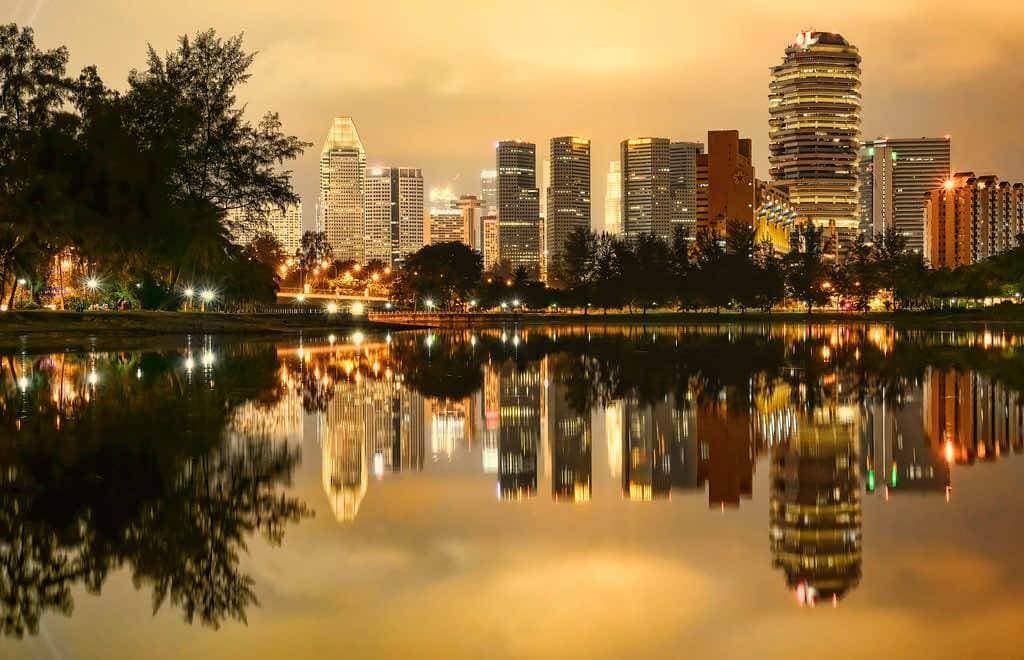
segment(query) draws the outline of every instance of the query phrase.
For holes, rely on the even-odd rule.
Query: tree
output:
[[[669,250],[669,265],[671,273],[671,284],[675,300],[681,308],[688,307],[692,297],[692,293],[689,289],[690,279],[692,268],[690,257],[691,243],[687,236],[686,231],[682,226],[675,225],[672,232]]]
[[[333,254],[333,250],[324,232],[310,231],[305,231],[301,239],[299,250],[297,255],[300,263],[306,270],[311,270],[320,264],[323,260],[330,260]]]
[[[645,316],[649,307],[663,305],[669,300],[673,291],[672,280],[672,261],[668,243],[655,235],[645,233],[638,236],[633,247],[633,258],[627,263],[631,270],[628,274],[629,287],[634,293],[634,298]]]
[[[828,278],[828,271],[823,261],[822,229],[807,221],[799,228],[799,248],[788,254],[785,260],[786,281],[790,294],[805,305],[808,313],[812,312],[813,306],[826,303],[830,297],[831,283]]]
[[[595,262],[597,246],[596,235],[587,229],[580,227],[570,232],[566,238],[562,251],[555,260],[555,279],[569,289],[582,304],[586,312],[592,297],[592,288],[595,272]]]
[[[482,255],[461,242],[446,242],[426,246],[407,257],[392,286],[392,297],[399,302],[417,307],[429,299],[437,308],[448,308],[454,305],[465,305],[480,283],[482,272]]]
[[[257,233],[245,247],[244,252],[245,256],[249,259],[260,263],[272,269],[276,270],[284,259],[284,251],[280,243],[274,235],[269,232],[262,231]]]
[[[724,279],[726,264],[724,247],[719,240],[717,234],[707,230],[703,230],[697,233],[694,249],[696,270],[691,277],[693,284],[694,298],[699,305],[713,308],[718,312],[731,301],[731,293],[725,285]]]

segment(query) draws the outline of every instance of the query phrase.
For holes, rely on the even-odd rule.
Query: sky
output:
[[[846,3],[796,0],[639,1],[525,0],[510,3],[446,1],[201,0],[0,0],[0,19],[34,26],[41,46],[68,45],[74,69],[95,63],[109,86],[121,88],[130,69],[143,66],[147,42],[161,52],[173,48],[178,35],[213,27],[225,35],[244,32],[246,47],[258,51],[250,82],[240,93],[254,118],[269,109],[280,113],[286,130],[314,144],[293,167],[295,188],[303,198],[307,226],[314,220],[319,151],[333,116],[353,115],[371,164],[421,167],[428,187],[450,184],[457,193],[479,193],[479,170],[494,167],[494,141],[513,137],[537,142],[540,161],[552,136],[573,134],[591,138],[594,227],[602,227],[606,170],[622,138],[649,135],[702,141],[709,129],[736,129],[753,140],[757,176],[768,179],[768,72],[800,29],[838,32],[859,47],[863,60],[864,137],[952,136],[953,169],[997,174],[1008,180],[1024,180],[1024,125],[1017,111],[1024,97],[1024,67],[1019,66],[1019,44],[1024,35],[1024,3],[1006,3],[991,12],[950,0],[859,0]]]

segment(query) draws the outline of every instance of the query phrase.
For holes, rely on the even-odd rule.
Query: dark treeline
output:
[[[76,76],[67,72],[68,49],[43,50],[35,44],[33,30],[12,24],[0,27],[0,297],[12,305],[19,286],[27,287],[35,304],[65,287],[78,287],[85,276],[103,282],[87,300],[60,300],[68,309],[93,304],[155,308],[177,305],[183,286],[216,288],[219,298],[233,300],[273,300],[277,252],[266,245],[269,235],[245,249],[231,242],[232,232],[261,233],[261,218],[266,209],[297,201],[285,163],[299,156],[306,144],[283,132],[278,116],[270,112],[251,124],[235,93],[248,79],[253,56],[244,50],[240,36],[222,40],[212,30],[180,39],[176,49],[163,55],[150,48],[140,68],[132,71],[123,90],[108,88],[95,67],[86,67]]]
[[[734,222],[723,239],[701,232],[692,241],[678,228],[668,242],[648,234],[632,239],[578,229],[570,234],[560,257],[551,264],[550,287],[529,278],[523,269],[513,270],[501,264],[483,273],[481,256],[458,242],[428,246],[411,257],[406,266],[396,274],[392,297],[398,304],[420,308],[426,300],[443,309],[545,308],[618,309],[644,313],[655,308],[720,311],[726,309],[770,311],[781,304],[799,305],[809,311],[824,306],[857,312],[871,308],[891,310],[948,307],[954,299],[970,300],[994,296],[1015,296],[1024,286],[1024,247],[1019,247],[975,265],[951,271],[928,269],[921,256],[907,248],[905,239],[893,229],[873,243],[860,238],[851,246],[848,256],[838,263],[824,252],[822,230],[808,223],[799,227],[791,251],[781,256],[767,243],[757,243],[753,228]]]
[[[19,378],[5,377],[0,397],[0,540],[0,632],[11,637],[37,633],[42,615],[49,611],[71,614],[76,586],[98,595],[111,573],[128,570],[136,587],[151,590],[154,613],[165,603],[180,610],[186,620],[216,627],[226,620],[245,620],[247,608],[258,603],[253,580],[238,565],[253,535],[280,544],[287,526],[312,514],[302,502],[284,492],[300,459],[299,452],[269,438],[228,433],[234,413],[243,402],[272,406],[282,394],[275,351],[268,346],[222,354],[216,366],[216,388],[199,371],[187,372],[184,353],[107,354],[93,357],[71,355],[31,358],[36,364]],[[12,375],[18,358],[5,358],[4,369]]]

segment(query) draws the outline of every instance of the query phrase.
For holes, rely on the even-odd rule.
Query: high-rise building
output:
[[[500,262],[500,236],[498,218],[494,215],[486,215],[481,218],[484,270],[489,271]]]
[[[699,155],[703,153],[704,145],[700,143],[690,142],[671,142],[670,147],[670,189],[672,201],[672,224],[682,226],[688,236],[693,236],[697,219],[697,160]]]
[[[789,202],[788,192],[785,188],[769,182],[755,180],[754,210],[755,241],[760,244],[767,242],[771,244],[776,253],[783,254],[791,250],[791,240],[796,226],[803,221]]]
[[[429,244],[434,244],[448,242],[468,242],[463,229],[463,216],[458,206],[458,198],[450,188],[433,188],[429,195],[430,205],[425,217],[426,239]]]
[[[855,239],[858,229],[858,156],[861,135],[860,56],[856,48],[840,35],[826,32],[802,32],[786,50],[782,63],[772,68],[769,101],[770,121],[769,126],[771,174],[774,181],[788,188],[791,203],[800,215],[827,229],[826,236],[832,254],[839,254]]]
[[[322,149],[320,161],[320,190],[318,226],[325,232],[336,259],[363,261],[365,257],[364,239],[365,231],[363,204],[364,181],[366,165],[365,151],[351,117],[343,116],[334,119]]]
[[[619,235],[623,233],[622,214],[622,176],[620,160],[609,161],[609,168],[607,174],[604,213],[604,231],[610,234]]]
[[[416,168],[385,167],[368,169],[365,182],[364,205],[365,231],[364,247],[365,261],[379,260],[388,265],[398,265],[409,255],[423,247],[424,243],[423,209],[424,203],[422,172]]]
[[[653,234],[667,240],[671,233],[672,204],[670,182],[670,141],[666,138],[646,137],[625,140],[621,142],[623,230],[626,236],[635,237],[644,234]]]
[[[882,138],[866,143],[861,151],[860,186],[861,225],[870,227],[868,234],[877,238],[890,229],[894,229],[905,238],[908,248],[917,252],[922,252],[924,231],[923,216],[924,201],[927,193],[941,187],[950,176],[950,139],[944,138],[889,139]]]
[[[719,237],[725,237],[730,223],[737,222],[749,227],[754,227],[754,169],[752,161],[752,144],[750,139],[741,139],[737,130],[723,130],[708,132],[708,153],[697,155],[697,190],[696,194],[697,208],[696,227],[698,231],[708,231]]]
[[[591,145],[589,139],[567,136],[552,138],[550,142],[550,156],[548,169],[550,180],[547,190],[547,213],[544,217],[546,258],[550,264],[556,264],[563,251],[565,242],[570,233],[578,229],[591,230]]]
[[[464,237],[463,241],[470,247],[478,251],[482,251],[483,247],[483,241],[481,217],[481,200],[477,197],[473,195],[461,195],[457,203],[458,207],[462,216],[463,229]]]
[[[486,216],[489,215],[497,216],[498,212],[498,203],[497,170],[483,170],[481,173],[480,196],[482,208],[482,215]]]
[[[299,249],[302,235],[303,211],[302,202],[281,207],[270,206],[254,217],[248,217],[244,210],[232,209],[227,213],[227,222],[234,242],[240,245],[246,245],[260,232],[266,232],[272,235],[278,242],[286,255],[294,255]]]
[[[974,263],[1016,247],[1016,236],[1024,231],[1024,183],[1001,182],[997,176],[975,176],[973,172],[962,172],[954,175],[939,188],[928,193],[924,205],[924,258],[933,268],[953,268]]]
[[[524,267],[530,276],[536,277],[540,275],[541,249],[539,198],[536,176],[536,147],[533,143],[518,141],[500,141],[496,150],[500,260],[507,262],[514,269]]]

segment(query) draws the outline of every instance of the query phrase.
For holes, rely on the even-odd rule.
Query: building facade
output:
[[[1016,237],[1024,231],[1024,183],[1001,182],[997,176],[977,176],[972,172],[962,172],[954,175],[941,187],[927,193],[924,204],[924,258],[934,268],[954,268],[975,263],[1015,247]]]
[[[614,235],[619,235],[623,233],[622,216],[622,180],[621,163],[617,160],[609,161],[609,166],[606,178],[606,187],[604,209],[604,232]]]
[[[923,251],[924,235],[923,209],[926,193],[941,187],[951,174],[950,138],[937,138],[891,139],[883,138],[867,142],[861,150],[860,177],[860,227],[867,230],[866,234],[877,239],[890,229],[894,229],[905,238],[909,249],[919,252]]]
[[[235,243],[243,246],[251,242],[257,233],[264,232],[271,234],[279,243],[284,254],[291,256],[296,254],[300,247],[303,228],[303,209],[302,202],[283,207],[270,207],[253,217],[248,217],[244,211],[233,209],[227,213],[226,222]]]
[[[754,169],[752,161],[752,143],[750,139],[741,139],[737,130],[725,130],[708,132],[708,153],[697,155],[696,218],[696,228],[698,232],[706,231],[721,238],[725,237],[730,224],[735,222],[750,227],[754,226]]]
[[[694,142],[671,142],[670,147],[670,189],[672,201],[672,226],[682,226],[688,236],[694,236],[697,219],[697,164],[699,155],[704,152],[704,144]]]
[[[859,222],[858,195],[858,159],[861,135],[860,56],[857,48],[840,35],[823,32],[802,32],[786,50],[782,63],[772,68],[769,99],[770,122],[769,127],[771,176],[775,182],[787,187],[791,203],[798,213],[818,225],[826,228],[832,254],[841,254],[857,235]]]
[[[760,244],[768,241],[777,254],[784,254],[790,251],[792,244],[792,237],[798,224],[804,221],[789,202],[788,192],[784,188],[769,182],[755,180],[754,210],[755,241]]]
[[[519,141],[500,141],[496,149],[497,184],[500,260],[508,262],[513,269],[523,267],[531,277],[540,276],[541,254],[541,243],[539,197],[536,174],[536,144]]]
[[[591,230],[591,145],[589,139],[568,136],[551,138],[549,166],[550,181],[547,191],[547,213],[544,217],[545,237],[545,256],[548,264],[557,264],[567,238],[575,229]]]
[[[478,251],[482,251],[483,245],[483,241],[481,217],[481,200],[477,197],[473,195],[461,195],[457,203],[462,216],[463,232],[465,237],[464,242],[470,247]]]
[[[368,169],[365,181],[364,203],[365,237],[364,253],[366,262],[377,260],[389,265],[400,265],[408,255],[423,247],[425,240],[424,234],[423,215],[424,198],[422,172],[416,168],[385,167]]]
[[[482,215],[490,215],[497,216],[498,210],[497,175],[497,170],[481,170],[480,196],[482,211]]]
[[[489,271],[497,265],[500,261],[500,235],[498,219],[496,215],[486,215],[481,218],[484,270]]]
[[[362,261],[365,257],[364,235],[365,231],[363,203],[366,162],[365,151],[351,117],[343,116],[334,119],[322,149],[320,161],[320,193],[318,226],[324,232],[336,259]]]
[[[670,166],[670,140],[666,138],[646,137],[623,140],[620,145],[620,159],[622,170],[622,216],[623,232],[626,236],[634,238],[642,234],[652,234],[667,240],[671,233],[672,208]]]

